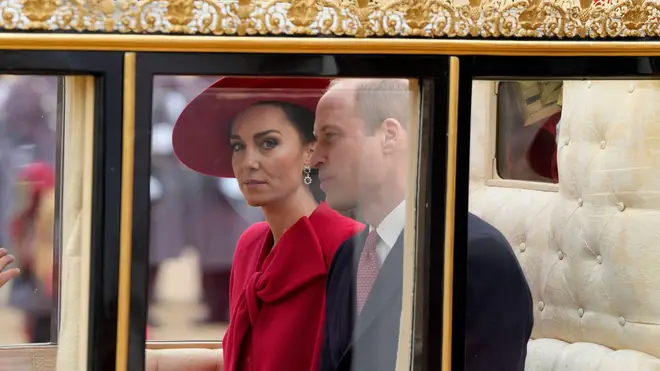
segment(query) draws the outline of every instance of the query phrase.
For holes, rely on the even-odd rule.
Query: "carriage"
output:
[[[23,137],[49,142],[55,191],[31,193],[50,217],[30,219],[38,241],[31,258],[35,271],[33,302],[47,292],[47,339],[32,343],[19,336],[6,338],[0,346],[0,370],[151,371],[184,370],[222,352],[221,334],[200,340],[196,331],[161,341],[148,326],[150,269],[154,255],[153,210],[160,185],[154,185],[154,166],[162,163],[155,137],[161,133],[155,107],[164,103],[158,81],[167,77],[205,79],[227,76],[264,77],[368,77],[409,79],[411,117],[407,200],[402,305],[396,370],[464,370],[467,256],[464,250],[468,210],[492,224],[504,234],[522,267],[534,300],[534,326],[525,364],[525,371],[660,370],[660,331],[660,237],[654,225],[660,218],[659,152],[660,110],[653,102],[660,97],[659,5],[641,0],[573,1],[306,0],[276,1],[153,0],[43,1],[1,2],[0,85],[35,86],[36,77],[50,77],[49,95],[27,95],[23,102],[52,108],[40,118],[50,123],[49,135],[34,135],[10,128],[33,118],[10,114],[21,108],[14,103],[4,105],[0,128],[0,172],[11,165],[2,160],[26,147],[31,161],[43,160]],[[12,249],[11,226],[15,209],[30,203],[10,193],[0,193],[2,243]],[[200,288],[176,275],[187,269],[185,255],[176,257],[167,286],[182,281],[184,287],[164,295],[180,299]],[[27,314],[5,314],[6,302],[13,283],[0,289],[0,327],[5,334]],[[199,87],[177,87],[190,96]],[[0,99],[11,102],[12,89]]]

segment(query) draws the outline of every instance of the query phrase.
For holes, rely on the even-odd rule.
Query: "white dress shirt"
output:
[[[405,201],[403,201],[386,216],[376,228],[380,240],[376,248],[376,253],[381,267],[386,258],[398,239],[405,226]],[[374,227],[370,225],[369,232],[373,231]]]

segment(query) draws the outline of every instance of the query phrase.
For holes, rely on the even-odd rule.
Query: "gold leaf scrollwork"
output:
[[[145,34],[149,33],[229,35],[329,35],[363,37],[384,36],[447,37],[451,38],[470,37],[488,38],[492,37],[587,38],[597,39],[635,37],[660,37],[660,3],[648,0],[602,0],[484,0],[16,0],[0,2],[0,30],[72,31]]]
[[[470,0],[469,2],[469,6],[465,7],[464,7],[467,11],[466,15],[467,15],[470,20],[475,24],[477,23],[480,17],[482,9],[482,0]]]
[[[298,31],[302,31],[309,26],[315,21],[320,9],[320,6],[316,0],[301,0],[299,1],[293,0],[289,9],[288,14],[292,18],[292,23],[296,26]]]
[[[469,35],[475,37],[484,34],[481,36],[488,36],[492,35],[492,27],[488,22],[484,23],[484,27],[480,28],[477,25],[486,7],[481,0],[469,0],[468,4],[460,7],[457,12],[457,18],[456,22],[457,26],[456,33],[459,36],[467,36]]]
[[[647,22],[649,17],[649,13],[645,5],[645,0],[632,0],[627,2],[628,9],[622,18],[623,24],[628,30],[640,30]]]
[[[239,0],[235,8],[235,12],[239,19],[239,23],[237,29],[237,35],[245,35],[249,33],[257,33],[255,32],[251,32],[254,21],[250,18],[252,13],[255,8],[254,4],[249,0]]]
[[[652,36],[656,37],[659,36],[660,26],[659,17],[660,19],[660,4],[653,2],[646,3],[649,16],[645,26],[646,30],[647,36]]]
[[[99,4],[99,10],[102,12],[104,21],[104,29],[107,33],[113,31],[114,25],[114,21],[113,14],[116,8],[114,0],[101,0]],[[80,21],[84,20],[81,16]]]
[[[518,21],[523,30],[527,31],[531,31],[538,30],[542,26],[544,21],[546,17],[546,11],[544,7],[543,0],[529,0],[529,4],[526,9],[522,11],[519,17]]]
[[[567,11],[564,20],[564,26],[563,35],[559,36],[573,37],[578,36],[583,38],[587,36],[588,32],[587,22],[590,20],[590,13],[593,2],[592,0],[581,0],[581,4],[580,8],[572,8]]]
[[[590,8],[593,3],[593,0],[580,0],[580,8],[586,10]]]
[[[54,0],[23,0],[22,4],[23,6],[23,14],[30,20],[26,27],[27,30],[37,30],[42,29],[46,30],[50,28],[47,22],[57,10],[58,6],[57,2]]]
[[[373,3],[368,0],[353,0],[355,1],[346,7],[351,10],[355,14],[355,18],[358,20],[359,24],[351,25],[357,29],[357,31],[353,33],[358,37],[366,37],[370,30],[370,14],[375,11],[374,3]],[[349,21],[348,24],[353,23]]]
[[[411,34],[414,36],[420,36],[424,34],[424,29],[429,22],[429,16],[431,11],[430,7],[432,0],[409,0],[408,7],[405,13],[406,22],[411,28]]]
[[[169,0],[167,3],[167,9],[166,18],[172,26],[172,32],[177,33],[188,33],[189,31],[188,25],[193,19],[193,13],[194,5],[193,0]]]

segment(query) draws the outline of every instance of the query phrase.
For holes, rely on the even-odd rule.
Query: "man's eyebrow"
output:
[[[325,124],[327,125],[323,125],[320,130],[321,133],[326,132],[330,130],[338,130],[338,128],[336,125],[332,124]],[[319,134],[317,133],[315,132],[315,134]]]

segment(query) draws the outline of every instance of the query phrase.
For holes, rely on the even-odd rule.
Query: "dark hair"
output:
[[[314,126],[315,116],[313,112],[301,106],[292,103],[280,101],[262,101],[252,104],[245,108],[242,112],[252,107],[265,106],[271,106],[279,108],[284,112],[288,120],[294,127],[299,135],[303,145],[309,144],[315,142],[316,138],[314,134]],[[317,169],[311,169],[310,176],[313,182],[308,186],[317,202],[325,201],[325,195],[320,188],[320,183],[318,179],[318,173]]]
[[[303,144],[307,144],[315,142],[316,140],[314,133],[314,128],[315,114],[309,110],[301,106],[292,103],[279,101],[262,101],[253,104],[246,108],[247,109],[252,107],[267,106],[271,106],[279,108],[284,112],[287,118],[293,125],[298,133]]]

